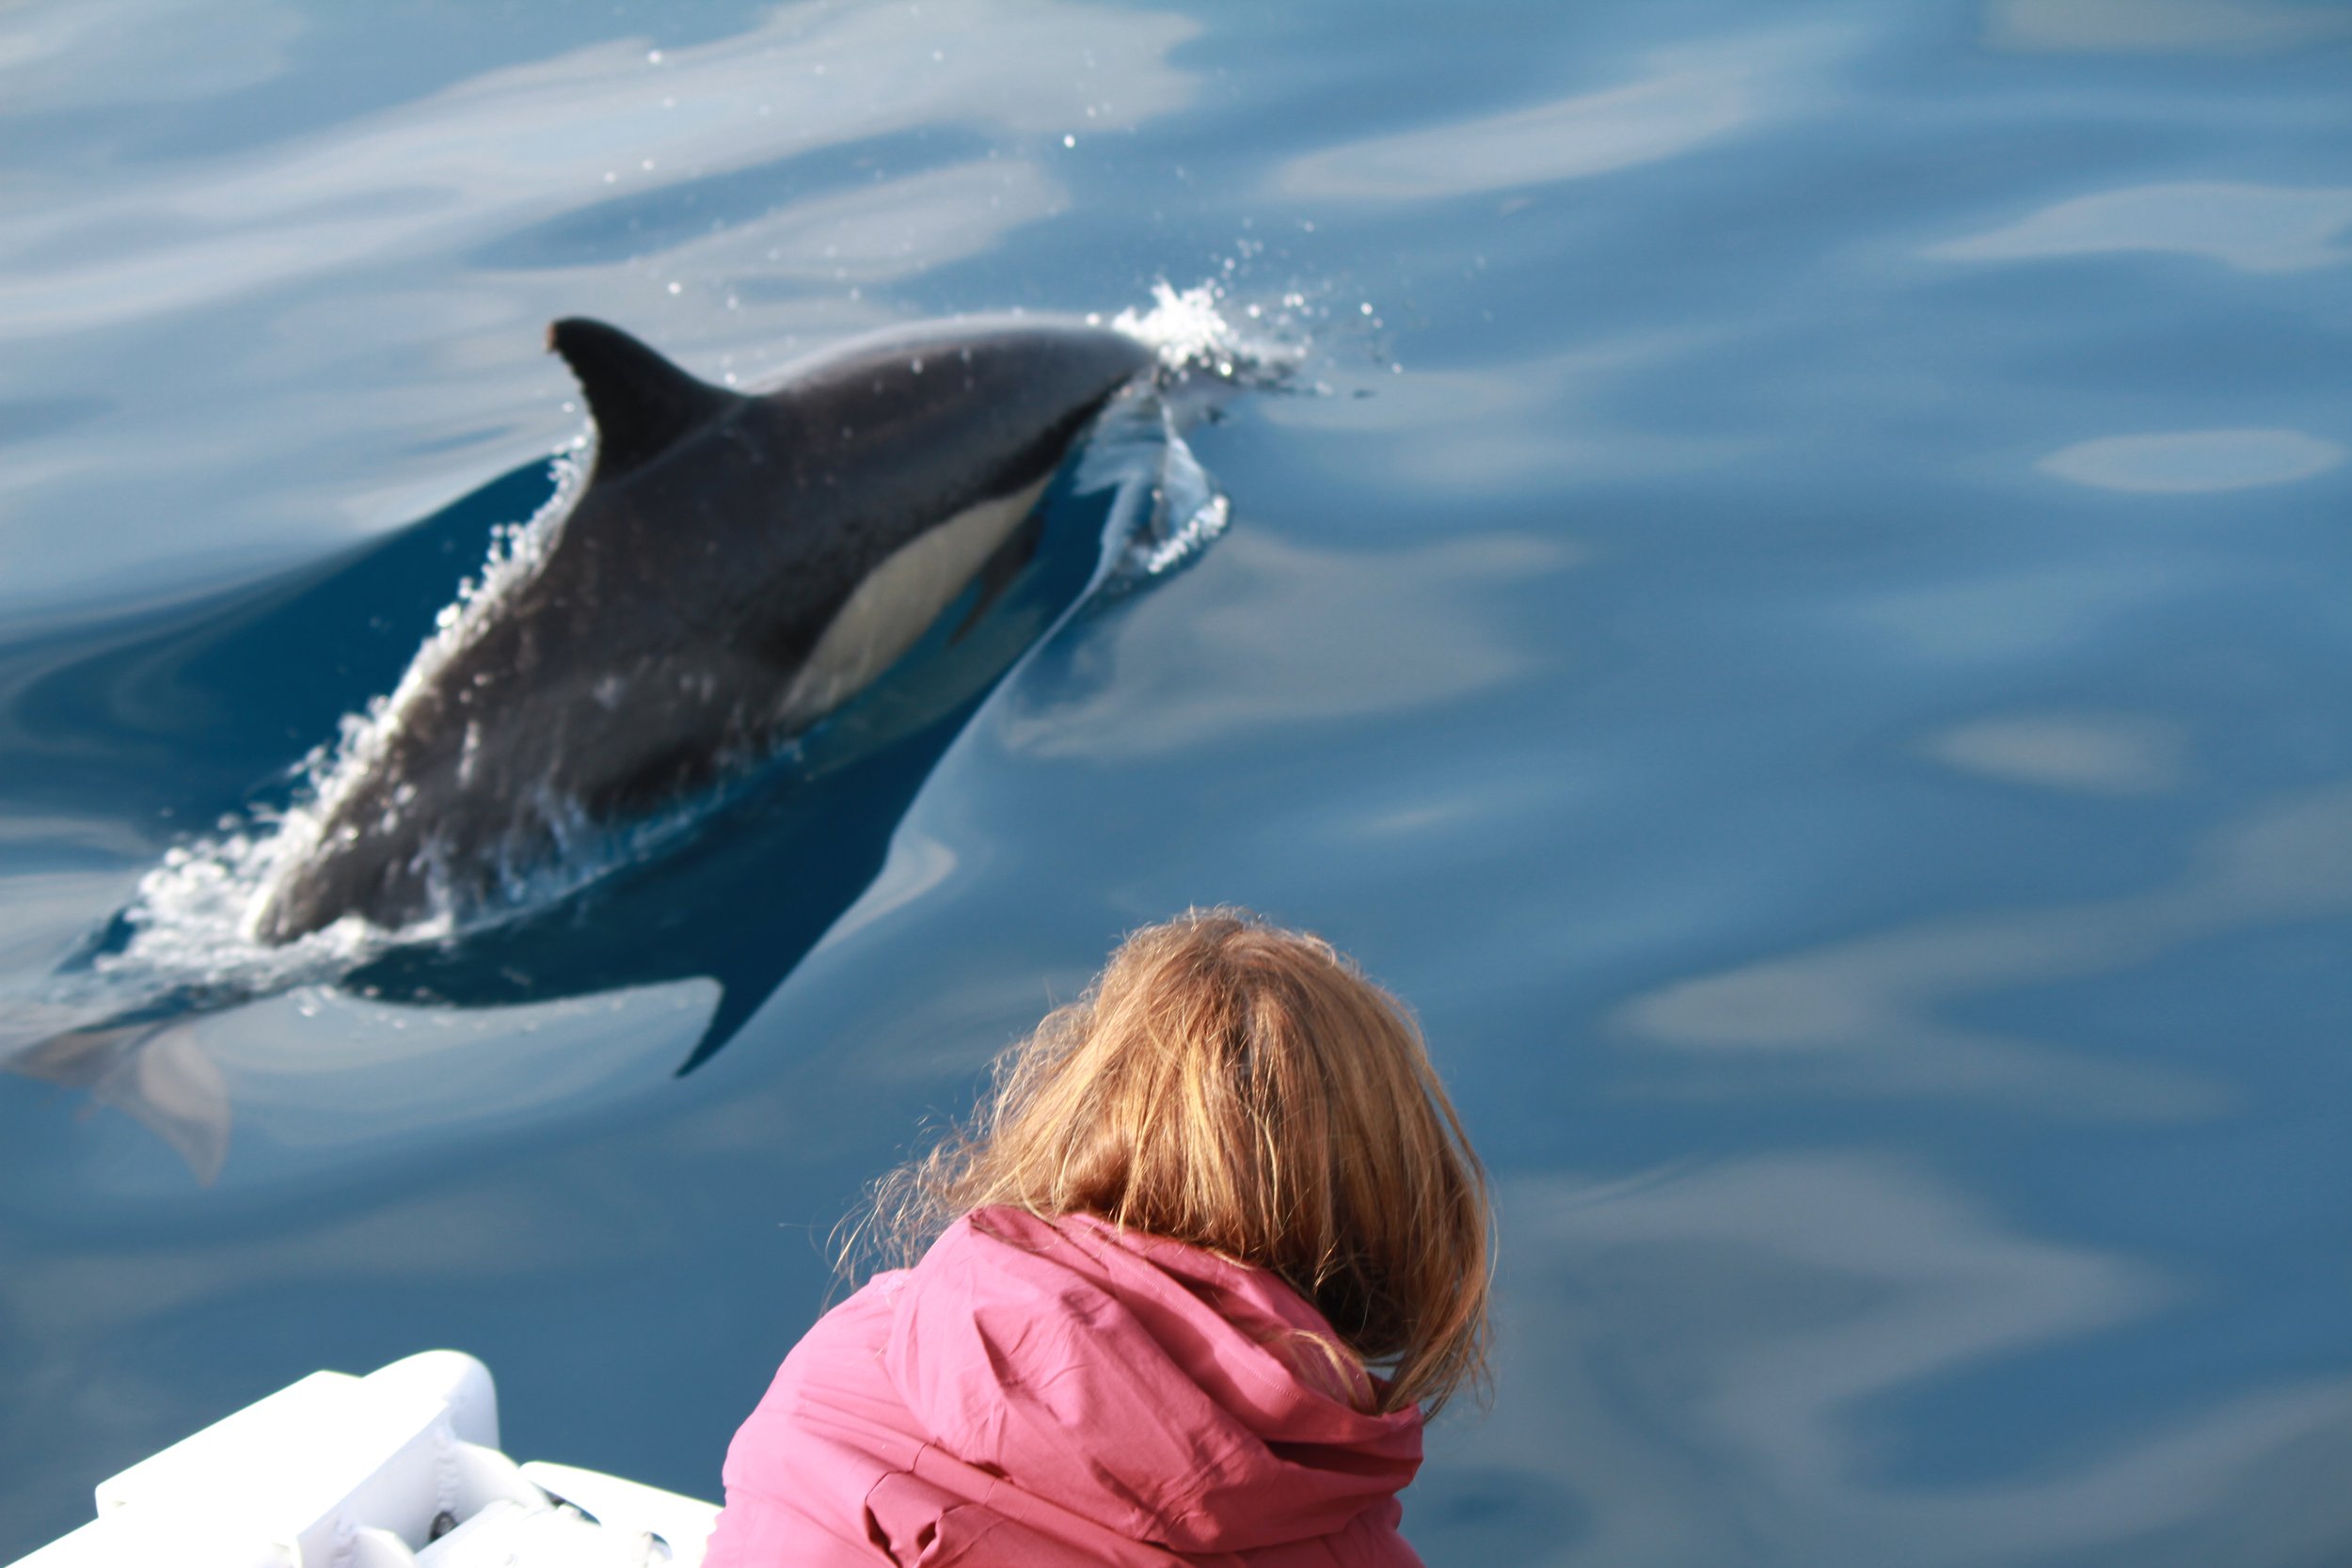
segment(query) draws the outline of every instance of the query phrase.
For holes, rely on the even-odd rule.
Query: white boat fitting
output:
[[[408,1356],[364,1377],[319,1370],[102,1482],[96,1489],[97,1519],[14,1563],[15,1568],[645,1568],[652,1564],[699,1565],[718,1511],[715,1505],[587,1470],[538,1462],[518,1465],[500,1450],[495,1388],[487,1367],[470,1355],[443,1349]]]

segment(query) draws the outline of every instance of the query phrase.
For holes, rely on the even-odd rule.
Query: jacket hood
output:
[[[1372,1415],[1374,1385],[1316,1310],[1279,1278],[1210,1253],[1076,1214],[1049,1222],[1017,1210],[991,1207],[961,1219],[898,1283],[883,1367],[908,1408],[943,1450],[1128,1538],[1188,1553],[1243,1552],[1333,1533],[1406,1486],[1419,1467],[1422,1442],[1418,1410]]]

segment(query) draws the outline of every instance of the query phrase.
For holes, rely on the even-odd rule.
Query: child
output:
[[[1135,932],[1087,992],[1008,1054],[975,1126],[880,1185],[874,1222],[915,1263],[876,1276],[808,1332],[730,1446],[725,1501],[707,1568],[904,1564],[1046,1568],[1212,1563],[1260,1568],[1416,1565],[1395,1497],[1420,1465],[1422,1414],[1485,1371],[1489,1215],[1483,1173],[1404,1008],[1321,940],[1214,910]]]

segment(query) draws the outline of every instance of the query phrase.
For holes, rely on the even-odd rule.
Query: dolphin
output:
[[[1020,572],[1037,544],[1035,511],[1048,482],[1098,412],[1158,363],[1152,348],[1126,333],[1073,323],[985,317],[930,325],[852,343],[795,368],[773,389],[753,396],[700,381],[613,325],[572,317],[548,332],[582,388],[598,438],[589,482],[527,570],[465,623],[456,647],[421,657],[378,720],[375,741],[322,784],[307,852],[290,860],[256,900],[251,935],[282,945],[353,916],[392,931],[448,908],[485,906],[582,832],[648,818],[756,764],[867,687],[969,591],[968,630]]]

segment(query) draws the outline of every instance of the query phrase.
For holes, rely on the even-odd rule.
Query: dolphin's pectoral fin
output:
[[[549,325],[548,346],[564,356],[580,386],[598,431],[595,481],[615,480],[657,456],[692,430],[746,400],[738,394],[700,381],[619,328],[586,318],[565,318]]]
[[[989,557],[977,577],[979,591],[971,609],[948,638],[950,645],[959,643],[974,629],[1037,555],[1043,534],[1043,513],[1033,509],[1021,524]]]
[[[718,1053],[766,1002],[772,987],[723,986],[720,1000],[703,1034],[683,1063],[675,1070],[675,1077],[685,1077]]]

